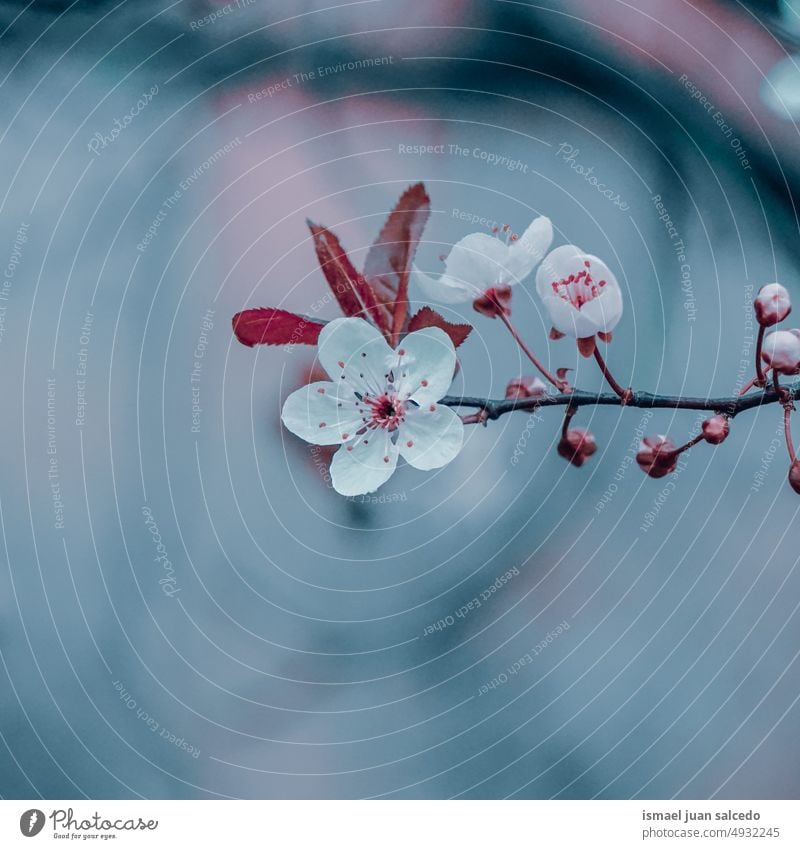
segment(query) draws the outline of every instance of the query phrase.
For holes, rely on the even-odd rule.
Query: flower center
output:
[[[383,394],[374,398],[365,397],[364,401],[370,408],[370,418],[367,424],[372,427],[380,427],[391,431],[395,430],[404,419],[405,413],[405,404],[394,393],[384,392]]]
[[[575,274],[571,274],[567,277],[552,282],[551,286],[554,293],[571,304],[578,309],[601,294],[601,290],[606,284],[606,280],[595,281],[591,274],[591,264],[588,260],[584,262],[585,268]]]

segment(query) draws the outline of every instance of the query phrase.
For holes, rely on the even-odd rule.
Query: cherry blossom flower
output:
[[[761,327],[770,327],[784,320],[790,314],[792,307],[788,291],[781,284],[773,283],[764,286],[760,289],[754,301],[754,309],[756,318]]]
[[[674,442],[666,435],[646,436],[640,444],[640,448],[635,459],[642,470],[652,478],[661,478],[674,471],[677,465],[678,453]]]
[[[456,360],[455,349],[449,336],[439,328],[429,327],[406,335],[396,350],[392,350],[379,330],[361,318],[339,318],[326,325],[319,335],[318,359],[332,380],[314,382],[291,394],[283,405],[282,420],[291,432],[310,443],[341,446],[334,456],[330,470],[333,486],[342,495],[351,496],[372,493],[394,473],[399,455],[417,469],[430,470],[448,464],[459,452],[463,439],[463,422],[449,407],[435,403],[445,395],[452,381]]]
[[[611,332],[621,318],[623,310],[622,294],[617,279],[604,262],[596,257],[585,253],[575,245],[564,245],[553,250],[545,258],[536,273],[536,287],[557,334],[568,335],[580,340],[590,338],[598,334],[607,342],[610,338]]]
[[[558,454],[576,467],[582,466],[587,459],[596,452],[597,448],[596,440],[591,432],[582,428],[570,428],[561,438],[557,447]]]
[[[496,317],[498,309],[509,314],[510,287],[525,279],[545,255],[553,239],[553,228],[549,218],[542,216],[535,218],[520,238],[510,232],[508,225],[495,235],[481,232],[471,234],[461,239],[451,250],[445,259],[445,271],[438,278],[434,278],[413,267],[415,281],[426,297],[434,301],[452,304],[472,300],[476,310],[492,317]]]
[[[778,330],[768,334],[764,340],[761,357],[769,367],[782,374],[793,375],[800,373],[800,330],[796,329],[786,331]]]

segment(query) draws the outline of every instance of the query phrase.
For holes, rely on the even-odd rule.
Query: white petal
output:
[[[583,305],[580,311],[581,315],[593,323],[598,331],[609,332],[614,328],[621,318],[623,310],[623,303],[620,289],[616,282],[612,285],[607,281],[608,285],[602,290],[600,295]]]
[[[450,278],[463,284],[477,288],[481,292],[502,282],[508,260],[508,247],[500,240],[485,233],[473,233],[460,240],[452,249],[445,262],[445,274]]]
[[[481,293],[477,288],[456,281],[444,274],[435,278],[420,271],[416,266],[412,266],[412,280],[421,291],[426,299],[446,304],[463,302],[469,300],[473,300]]]
[[[428,405],[408,410],[404,421],[399,430],[398,442],[400,453],[408,463],[418,469],[427,470],[441,467],[453,460],[462,447],[464,426],[458,415],[445,405]]]
[[[524,279],[543,258],[547,252],[553,239],[553,230],[551,220],[543,215],[535,219],[517,241],[510,244],[506,268],[508,275],[508,283],[512,285]]]
[[[351,387],[338,385],[331,382],[322,381],[310,384],[292,393],[286,400],[283,407],[281,417],[285,426],[295,435],[313,444],[326,445],[341,443],[354,436],[356,431],[363,425],[360,414],[356,406],[357,401]]]
[[[554,295],[551,284],[568,276],[582,269],[584,260],[586,256],[580,248],[574,245],[563,245],[550,252],[545,258],[537,271],[536,278],[536,287],[539,297],[543,298]]]
[[[560,332],[575,338],[583,338],[593,335],[604,328],[599,326],[589,317],[577,309],[570,302],[552,294],[541,299],[547,311],[553,326]]]
[[[369,431],[354,442],[342,446],[333,457],[330,469],[331,479],[335,490],[344,496],[355,496],[372,492],[388,480],[396,468],[398,453],[398,446],[392,443],[388,432],[381,429],[369,430]]]
[[[318,359],[335,383],[343,379],[355,390],[361,393],[377,394],[383,391],[388,360],[392,355],[392,350],[380,332],[364,319],[352,317],[335,319],[326,325],[320,333],[318,344]]]
[[[455,348],[449,336],[438,327],[429,327],[409,334],[402,339],[398,347],[399,366],[395,368],[395,379],[398,393],[401,398],[409,398],[421,405],[429,404],[437,401],[446,394],[452,382],[456,360]]]

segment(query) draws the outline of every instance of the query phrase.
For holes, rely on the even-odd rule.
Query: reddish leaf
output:
[[[374,291],[361,274],[356,270],[336,236],[326,228],[308,221],[308,225],[312,234],[318,259],[324,274],[345,316],[369,317],[384,333],[389,330],[385,316],[381,311]]]
[[[389,216],[376,241],[367,254],[364,269],[364,276],[377,292],[379,302],[392,314],[391,330],[395,339],[405,327],[408,307],[408,277],[419,240],[430,213],[430,200],[421,182],[408,188],[402,195]]]
[[[320,321],[283,310],[271,308],[256,308],[237,313],[232,320],[233,330],[238,340],[243,344],[250,347],[259,344],[316,344],[324,323]]]
[[[460,346],[466,339],[473,328],[468,324],[457,324],[448,322],[444,317],[430,307],[425,306],[412,316],[408,325],[408,331],[411,332],[428,327],[438,327],[448,334],[456,348]]]
[[[574,370],[569,367],[561,367],[556,370],[556,375],[559,380],[565,380],[568,372]]]

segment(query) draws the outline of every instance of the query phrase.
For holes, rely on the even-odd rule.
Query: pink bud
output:
[[[504,287],[490,288],[473,301],[473,308],[480,313],[492,318],[496,318],[500,315],[511,315],[510,305],[512,292],[509,286]]]
[[[754,301],[754,308],[757,321],[763,327],[773,326],[787,317],[792,308],[788,291],[781,285],[777,283],[772,283],[761,287]]]
[[[665,435],[645,437],[642,441],[639,451],[636,456],[636,460],[642,471],[654,478],[660,478],[672,472],[676,468],[678,455],[675,444]]]
[[[762,358],[769,367],[782,374],[793,375],[800,373],[800,330],[792,329],[787,331],[779,330],[773,331],[765,337],[762,349]]]
[[[534,397],[543,397],[546,393],[546,386],[542,380],[535,376],[533,377],[520,377],[512,379],[508,384],[506,388],[505,395],[506,399],[520,399]]]
[[[722,443],[727,437],[729,433],[729,421],[727,417],[722,415],[716,415],[704,421],[702,425],[702,433],[704,438],[708,443],[716,445]]]
[[[578,468],[597,450],[596,440],[589,430],[578,428],[572,428],[560,439],[557,449],[559,455]]]
[[[800,461],[795,460],[790,467],[788,475],[788,481],[793,490],[800,495]]]

